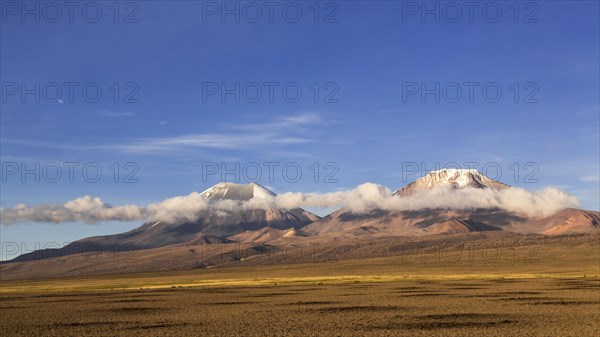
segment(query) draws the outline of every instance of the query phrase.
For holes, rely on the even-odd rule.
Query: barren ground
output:
[[[600,248],[597,240],[564,240],[559,243],[522,247],[518,256],[511,247],[503,258],[456,258],[417,253],[413,255],[341,260],[315,263],[296,263],[204,268],[191,270],[26,280],[3,280],[0,285],[1,336],[129,336],[133,334],[148,336],[240,336],[280,336],[284,335],[363,336],[497,335],[502,336],[600,336]],[[479,256],[480,251],[470,252],[471,256]]]

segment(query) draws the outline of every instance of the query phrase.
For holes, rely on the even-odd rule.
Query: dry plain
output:
[[[190,270],[27,280],[3,280],[0,290],[1,336],[128,336],[140,332],[146,336],[192,336],[207,335],[236,336],[280,336],[284,335],[367,336],[495,335],[504,336],[594,336],[600,334],[600,247],[596,236],[575,239],[569,238],[540,246],[535,259],[461,260],[436,259],[424,261],[422,254],[355,259],[344,259],[314,263],[292,263],[206,268]]]

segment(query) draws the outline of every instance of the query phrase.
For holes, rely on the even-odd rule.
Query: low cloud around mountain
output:
[[[409,196],[395,196],[389,188],[373,183],[365,183],[351,190],[331,193],[306,193],[290,192],[277,195],[263,195],[246,200],[211,200],[196,192],[183,196],[172,197],[160,202],[144,206],[134,205],[124,205],[114,206],[104,203],[101,199],[88,196],[81,197],[62,204],[46,204],[31,206],[20,204],[14,207],[0,209],[2,226],[20,222],[40,222],[45,223],[83,222],[92,224],[107,221],[124,221],[157,219],[174,223],[180,223],[197,219],[203,211],[233,212],[237,210],[256,209],[291,209],[301,207],[335,207],[344,208],[355,213],[362,213],[377,209],[400,211],[405,210],[438,209],[464,209],[497,208],[535,218],[539,218],[549,216],[565,208],[578,206],[579,202],[576,198],[559,189],[551,187],[536,191],[529,191],[515,187],[503,189],[479,188],[468,188],[456,189],[449,186],[437,186],[433,188],[419,190]]]

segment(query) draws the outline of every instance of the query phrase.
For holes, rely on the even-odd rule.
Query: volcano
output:
[[[303,228],[305,232],[311,235],[333,238],[351,238],[364,235],[364,228],[368,227],[372,236],[421,236],[439,234],[451,234],[488,231],[505,231],[525,234],[530,233],[549,235],[556,235],[597,232],[600,227],[600,213],[564,207],[565,209],[553,215],[543,218],[531,218],[526,215],[495,208],[463,209],[465,210],[427,208],[416,210],[396,211],[392,210],[374,209],[364,213],[358,213],[343,208]],[[392,193],[397,198],[408,198],[435,188],[449,188],[453,190],[479,190],[483,189],[500,190],[510,189],[511,186],[490,178],[475,169],[444,169],[430,172]],[[451,192],[447,197],[453,197]]]
[[[394,194],[400,196],[412,195],[420,190],[427,189],[432,189],[438,186],[448,186],[454,189],[469,188],[475,188],[484,189],[488,188],[493,189],[505,189],[510,187],[510,186],[490,178],[478,171],[473,169],[441,169],[443,170],[431,171],[424,176],[409,184],[397,190]]]
[[[252,207],[247,204],[272,205],[276,194],[257,183],[241,184],[221,182],[203,191],[201,195],[210,204],[226,203],[227,207],[210,207],[197,211],[192,220],[178,221],[163,219],[155,219],[125,233],[87,238],[76,241],[62,248],[37,251],[25,254],[5,263],[44,259],[91,251],[114,251],[154,249],[169,246],[209,245],[218,243],[279,244],[293,242],[328,242],[348,239],[352,240],[387,237],[416,237],[436,235],[463,235],[476,232],[519,234],[535,234],[551,236],[562,235],[596,233],[600,231],[600,212],[588,211],[567,207],[549,216],[538,218],[497,208],[456,209],[448,208],[422,208],[410,210],[373,209],[359,213],[344,207],[322,218],[301,208],[282,209],[272,206]],[[453,198],[456,191],[461,190],[461,195],[482,190],[503,191],[513,187],[490,178],[475,170],[460,170],[447,169],[431,172],[394,192],[391,198],[421,198],[424,192],[440,187],[449,191],[443,198]]]
[[[273,233],[283,233],[277,236],[293,236],[289,230],[296,230],[319,219],[316,215],[300,208],[286,209],[247,209],[242,207],[231,210],[211,209],[198,212],[197,218],[193,221],[181,223],[172,223],[159,219],[149,221],[130,231],[118,234],[85,238],[74,242],[59,249],[48,249],[21,255],[14,260],[27,261],[62,256],[89,251],[112,251],[148,249],[173,245],[224,243],[231,242],[228,238],[245,232],[247,237],[249,232],[273,229]],[[200,194],[210,201],[224,201],[228,200],[239,202],[276,196],[277,195],[257,183],[241,184],[223,182],[215,185]]]

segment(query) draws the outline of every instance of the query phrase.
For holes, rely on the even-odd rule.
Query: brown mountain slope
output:
[[[345,210],[339,210],[319,220],[308,225],[301,229],[313,235],[325,237],[348,238],[364,235],[364,228],[370,228],[370,234],[377,236],[395,235],[408,236],[419,236],[435,234],[452,234],[485,231],[495,231],[499,230],[518,233],[535,233],[549,235],[557,235],[583,233],[593,233],[600,230],[600,212],[567,208],[551,216],[540,219],[530,219],[523,216],[498,209],[454,210],[429,209],[417,211],[392,211],[376,210],[363,214],[358,214]]]
[[[309,236],[308,234],[302,231],[298,230],[294,228],[284,229],[277,229],[269,227],[265,227],[260,229],[251,231],[247,231],[233,235],[228,237],[227,240],[240,243],[260,243],[271,242],[276,241],[282,239],[288,239],[292,240],[296,238],[305,237]]]
[[[263,244],[258,243],[244,244],[234,243],[220,244],[177,245],[127,252],[92,252],[88,254],[77,254],[41,261],[16,262],[0,265],[0,280],[42,278],[166,271],[191,270],[197,280],[203,279],[203,270],[210,267],[263,266],[278,264],[273,268],[299,272],[289,263],[339,262],[317,265],[327,271],[343,262],[361,269],[374,264],[362,259],[377,258],[389,256],[396,258],[394,266],[403,271],[412,265],[416,274],[427,274],[427,265],[438,265],[441,271],[453,266],[461,266],[472,272],[471,257],[481,261],[484,268],[489,272],[496,273],[497,263],[488,263],[484,251],[491,250],[495,253],[502,249],[500,256],[512,273],[529,273],[534,266],[537,272],[539,263],[515,263],[514,247],[518,247],[521,260],[531,259],[551,264],[551,272],[582,271],[576,264],[585,259],[594,260],[597,271],[597,256],[585,255],[590,252],[598,252],[599,236],[595,234],[578,234],[566,236],[550,236],[535,234],[519,234],[502,231],[486,231],[447,235],[432,235],[416,237],[386,237],[378,238],[367,235],[357,239],[331,241],[316,237],[308,237],[291,243],[283,242]],[[570,247],[564,251],[570,253],[578,249],[585,249],[574,255],[573,263],[564,265],[551,252],[555,247]],[[406,264],[404,259],[413,255],[413,263]],[[456,264],[457,254],[462,261],[469,262]],[[230,268],[222,268],[216,273],[225,272]],[[433,263],[438,256],[442,263]],[[363,228],[363,233],[373,229]]]
[[[500,230],[504,228],[509,228],[515,224],[527,221],[526,218],[497,209],[457,210],[428,209],[417,211],[394,211],[374,210],[368,213],[361,214],[355,213],[342,209],[331,214],[302,228],[306,232],[316,236],[337,237],[353,237],[354,233],[364,227],[369,227],[374,235],[381,236],[389,235],[418,236],[443,233],[447,231],[452,233],[480,231]]]
[[[600,212],[580,210],[580,209],[568,208],[548,218],[530,222],[530,226],[539,228],[537,232],[548,235],[557,235],[577,233],[591,233],[600,230]],[[537,228],[532,228],[529,230],[534,230]]]

